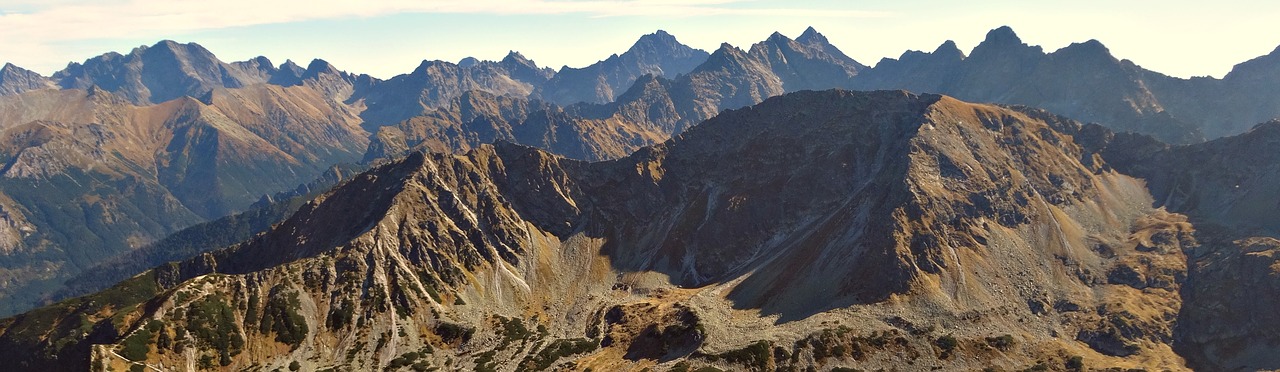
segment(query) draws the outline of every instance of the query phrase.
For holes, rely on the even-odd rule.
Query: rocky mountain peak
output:
[[[320,75],[327,75],[329,74],[340,75],[341,71],[328,62],[322,59],[313,59],[309,64],[304,73],[302,78],[313,78]]]
[[[740,65],[748,61],[747,52],[739,48],[728,43],[722,43],[719,48],[710,54],[706,61],[697,67],[693,72],[703,71],[711,69],[715,69],[727,66]]]
[[[784,35],[777,31],[771,33],[769,37],[765,40],[778,44],[783,44],[791,42],[793,40],[788,37]]]
[[[1009,26],[1002,26],[988,32],[985,38],[972,52],[972,56],[982,58],[1023,58],[1028,54],[1032,53],[1037,54],[1043,54],[1041,46],[1030,46],[1024,43]],[[1013,52],[1016,55],[1010,56],[1004,56]]]
[[[527,66],[536,67],[536,64],[521,54],[520,52],[512,50],[500,61],[503,63],[514,63],[523,65]]]
[[[1113,57],[1108,48],[1096,39],[1092,39],[1085,42],[1079,43],[1073,43],[1051,54],[1054,58],[1065,58],[1076,63],[1087,64],[1100,70],[1107,69],[1104,65],[1117,66],[1119,61]]]
[[[48,88],[52,85],[47,78],[35,72],[21,68],[11,63],[5,63],[0,69],[0,96],[18,94],[32,90]]]
[[[124,56],[113,52],[89,59],[82,64],[72,64],[65,69],[54,74],[52,79],[63,88],[84,89],[91,85],[117,93],[137,104],[156,104],[184,96],[199,96],[215,88],[236,88],[266,82],[273,73],[273,67],[252,62],[232,64],[221,61],[208,50],[196,43],[183,44],[170,40],[164,40],[150,46],[140,46]]]
[[[1260,56],[1233,66],[1232,70],[1224,77],[1224,80],[1251,81],[1267,85],[1272,85],[1271,81],[1280,76],[1280,46],[1279,46],[1267,55]]]
[[[192,65],[196,68],[207,68],[212,64],[221,63],[212,52],[200,45],[194,42],[188,43],[181,43],[171,40],[163,40],[149,47],[142,47],[134,50],[130,55],[136,58],[144,59],[157,60],[162,58],[171,59],[175,62],[179,63]]]
[[[642,35],[633,45],[629,50],[638,50],[647,48],[652,49],[670,49],[682,46],[673,35],[663,30],[658,30],[653,33]]]
[[[268,72],[275,72],[277,69],[276,65],[268,58],[264,56],[259,56],[239,63],[245,63],[264,70]]]
[[[460,67],[465,68],[473,67],[481,63],[481,61],[474,57],[466,57],[458,61],[457,65]]]
[[[453,63],[437,60],[424,60],[409,74],[415,76],[427,74],[430,69],[434,67],[441,66],[459,66]],[[469,62],[465,58],[458,62]]]
[[[820,43],[824,44],[828,42],[827,38],[822,34],[817,31],[813,26],[808,26],[800,36],[796,38],[796,41],[805,44],[815,44]]]
[[[1023,42],[1010,26],[1001,26],[988,32],[985,37],[984,41],[981,43],[989,43],[995,45],[1021,45]]]
[[[640,37],[625,53],[612,55],[605,59],[583,68],[563,68],[536,91],[535,95],[544,100],[563,105],[569,105],[580,102],[597,103],[605,103],[613,101],[618,95],[632,85],[637,77],[647,74],[660,75],[667,78],[672,78],[689,72],[707,59],[708,53],[680,43],[674,36],[664,31],[660,30]]]
[[[298,65],[293,60],[286,60],[276,69],[276,73],[269,78],[268,83],[283,86],[292,86],[300,84],[303,77],[306,73],[306,69]]]
[[[1109,57],[1111,56],[1110,50],[1102,43],[1095,39],[1091,39],[1080,43],[1073,43],[1063,48],[1062,51],[1068,51],[1073,54],[1098,55],[1103,55]]]
[[[959,49],[953,40],[947,40],[940,45],[931,53],[934,57],[958,60],[966,58],[964,52]]]

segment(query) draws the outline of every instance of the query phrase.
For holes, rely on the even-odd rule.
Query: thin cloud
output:
[[[750,0],[397,0],[371,1],[329,0],[234,0],[220,1],[198,0],[106,0],[102,1],[72,0],[5,0],[0,5],[0,49],[0,61],[17,57],[36,68],[49,68],[65,62],[62,49],[69,43],[98,40],[129,39],[150,39],[201,31],[260,25],[347,18],[364,18],[407,13],[525,15],[579,14],[589,17],[655,16],[666,17],[747,16],[762,15],[804,17],[831,17],[862,18],[887,16],[884,12],[776,7],[770,8],[744,7]]]
[[[885,13],[868,11],[789,8],[744,8],[731,6],[745,1],[721,0],[674,1],[670,0],[593,0],[577,1],[555,0],[474,0],[470,1],[414,0],[395,0],[372,2],[355,2],[347,0],[294,0],[272,1],[249,0],[216,1],[166,0],[135,0],[131,1],[109,1],[78,4],[59,2],[31,11],[0,10],[0,39],[38,43],[135,37],[149,34],[185,32],[267,24],[354,17],[369,17],[407,13],[530,14],[582,14],[595,17],[645,16],[691,17],[737,15],[776,15],[818,17],[881,17]],[[19,8],[36,5],[23,2]]]

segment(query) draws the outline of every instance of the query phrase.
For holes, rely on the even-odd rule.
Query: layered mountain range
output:
[[[160,368],[278,368],[298,360],[303,369],[383,368],[400,360],[448,369],[513,369],[573,362],[574,368],[631,368],[676,363],[806,368],[904,363],[1025,366],[1059,353],[1117,367],[1152,362],[1174,369],[1182,364],[1170,348],[1185,261],[1181,250],[1193,231],[1182,217],[1153,209],[1141,181],[1110,171],[1099,157],[1071,141],[1078,124],[1040,112],[1024,112],[902,92],[825,91],[789,94],[748,109],[727,111],[672,140],[611,162],[583,163],[514,144],[483,145],[461,155],[416,153],[358,176],[313,201],[267,233],[226,249],[156,269],[129,281],[134,304],[116,303],[50,342],[66,345],[62,350],[44,349],[6,337],[4,350],[51,360],[125,368],[134,361]],[[34,328],[83,318],[115,300],[90,297],[7,323],[6,336],[38,331]],[[764,360],[739,360],[736,348],[763,341]],[[1107,279],[1114,271],[1134,272],[1149,281],[1130,283]],[[932,345],[943,336],[958,343],[941,352]],[[999,349],[981,347],[1006,335],[1010,341]],[[1159,234],[1173,235],[1172,241],[1149,242]]]
[[[411,73],[385,80],[342,71],[323,60],[275,65],[264,57],[227,64],[197,45],[169,42],[96,57],[46,77],[8,64],[0,70],[0,312],[19,312],[133,276],[111,288],[0,321],[0,358],[22,368],[107,369],[464,369],[487,370],[695,368],[786,370],[845,368],[1079,368],[1239,369],[1280,368],[1270,351],[1280,320],[1254,314],[1268,309],[1258,294],[1273,294],[1278,222],[1268,214],[1275,204],[1274,122],[1252,126],[1280,115],[1275,53],[1242,63],[1223,79],[1168,77],[1116,58],[1096,40],[1049,52],[1024,44],[1009,28],[994,29],[968,56],[948,41],[932,53],[912,51],[869,67],[851,59],[811,27],[794,40],[778,33],[745,49],[726,44],[710,53],[690,48],[663,31],[641,37],[629,50],[583,68],[546,69],[514,51],[500,61],[425,61]],[[887,91],[861,93],[832,89],[903,89],[956,96]]]

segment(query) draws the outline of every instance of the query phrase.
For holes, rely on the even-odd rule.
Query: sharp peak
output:
[[[931,54],[936,55],[958,55],[962,58],[964,57],[964,53],[958,47],[956,43],[952,40],[946,40],[934,50]]]
[[[987,34],[982,44],[991,43],[997,43],[1002,44],[1006,43],[1019,44],[1023,44],[1023,42],[1010,26],[1005,25],[991,30]]]
[[[803,32],[796,40],[803,43],[819,42],[826,43],[827,39],[824,35],[817,31],[813,26],[808,26]]]
[[[312,60],[304,71],[301,77],[305,80],[315,78],[321,75],[336,74],[340,76],[344,74],[343,72],[330,63],[322,59],[316,59]]]
[[[264,56],[258,56],[244,61],[234,62],[232,63],[241,64],[255,63],[261,66],[272,67],[276,66],[273,61],[271,61],[268,57]]]
[[[21,67],[8,62],[6,62],[0,68],[0,75],[34,75],[42,77],[44,76],[35,72]]]
[[[647,34],[643,35],[638,39],[642,40],[673,40],[676,38],[672,35],[664,30],[659,29],[652,33]]]
[[[681,43],[672,35],[663,30],[658,30],[653,33],[642,35],[632,46],[628,51],[641,47],[643,45],[668,45],[680,47],[688,47]]]
[[[769,37],[766,39],[771,41],[780,40],[790,41],[793,40],[777,31],[771,33]]]
[[[938,46],[935,50],[935,52],[942,51],[947,50],[945,51],[954,50],[959,50],[957,44],[952,40],[948,39]]]
[[[536,68],[536,64],[531,60],[519,52],[512,49],[500,62],[514,62],[524,64],[534,65]]]
[[[743,55],[748,52],[741,49],[726,42],[723,42],[716,50],[711,53],[712,58],[718,55],[722,57],[729,56],[738,56]]]

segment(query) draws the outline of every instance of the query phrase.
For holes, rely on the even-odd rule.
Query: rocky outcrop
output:
[[[1127,60],[1120,60],[1112,56],[1107,48],[1095,40],[1073,44],[1055,52],[1046,53],[1038,46],[1027,45],[1007,26],[991,30],[984,40],[966,57],[950,40],[931,53],[909,51],[897,59],[884,59],[873,69],[858,77],[852,86],[858,89],[909,89],[913,91],[948,94],[967,100],[1027,105],[1042,108],[1080,120],[1102,123],[1115,130],[1145,133],[1175,143],[1199,142],[1204,139],[1205,126],[1171,114],[1162,99],[1144,78],[1149,72]]]
[[[509,56],[502,62],[469,63],[464,66],[442,61],[425,61],[410,74],[398,76],[372,86],[366,95],[359,96],[369,108],[360,115],[372,132],[379,126],[391,125],[424,113],[434,108],[442,107],[469,91],[481,91],[490,94],[522,98],[530,95],[545,78],[537,67],[522,57]],[[520,78],[532,80],[526,82]]]
[[[197,97],[215,88],[236,88],[265,82],[275,69],[269,62],[228,64],[217,59],[211,52],[195,43],[182,44],[166,40],[149,47],[143,46],[135,49],[128,54],[109,53],[87,60],[83,63],[72,63],[65,69],[54,74],[51,79],[64,89],[83,89],[95,87],[117,94],[135,104],[149,104],[160,103],[184,96]]]
[[[32,71],[24,69],[7,62],[3,67],[0,67],[0,96],[20,94],[30,90],[46,89],[54,87],[52,83],[45,77]]]
[[[1274,237],[1280,235],[1280,221],[1272,212],[1276,207],[1278,160],[1272,150],[1280,139],[1280,121],[1259,124],[1244,134],[1187,146],[1171,146],[1146,136],[1131,134],[1113,134],[1100,128],[1090,128],[1090,140],[1116,169],[1145,178],[1158,204],[1172,210],[1187,214],[1200,229],[1201,244],[1188,251],[1189,259],[1186,284],[1182,287],[1185,305],[1179,315],[1174,346],[1198,370],[1240,370],[1273,369],[1280,367],[1280,361],[1267,351],[1277,341],[1275,335],[1280,323],[1269,311],[1276,293],[1275,253],[1277,245]]]
[[[708,55],[705,51],[692,48],[678,42],[674,36],[659,29],[657,32],[643,36],[624,53],[612,55],[608,58],[583,68],[564,67],[534,93],[538,98],[564,106],[582,102],[599,104],[612,102],[632,85],[637,78],[646,75],[660,76],[671,79],[690,71],[707,59]]]
[[[601,105],[583,103],[565,107],[507,96],[497,96],[479,91],[466,92],[449,104],[395,125],[381,128],[374,137],[364,158],[365,162],[396,157],[412,150],[442,152],[462,152],[500,140],[537,147],[569,158],[594,161],[620,158],[643,146],[655,144],[668,139],[680,117],[663,91],[657,97],[646,95],[644,86],[640,86],[641,92],[624,96],[619,102]]]
[[[1189,365],[1202,370],[1262,370],[1280,368],[1280,358],[1271,352],[1280,341],[1275,331],[1280,328],[1280,318],[1273,312],[1280,294],[1280,241],[1270,237],[1251,237],[1232,241],[1212,241],[1193,261],[1184,297],[1188,305],[1181,313],[1178,322],[1176,350],[1187,357]]]

